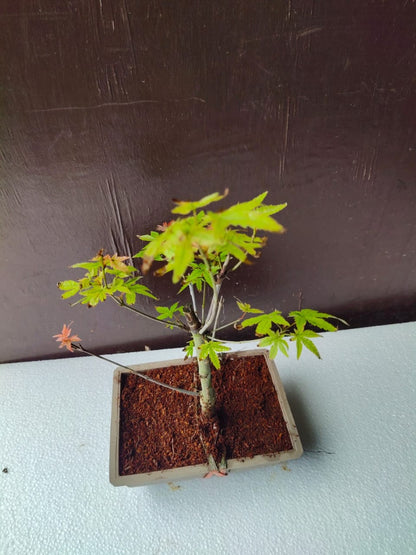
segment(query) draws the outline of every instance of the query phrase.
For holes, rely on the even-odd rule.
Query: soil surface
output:
[[[224,358],[220,370],[213,370],[213,385],[217,394],[217,416],[209,421],[202,419],[198,399],[144,381],[134,374],[123,373],[121,381],[120,438],[119,465],[120,475],[128,475],[206,463],[208,451],[218,462],[225,451],[226,459],[238,459],[291,450],[292,444],[265,359],[262,355],[234,358],[230,355]],[[196,363],[148,371],[148,375],[166,383],[190,390],[199,390],[199,381]]]

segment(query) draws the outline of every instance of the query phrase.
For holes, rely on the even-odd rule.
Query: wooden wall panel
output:
[[[280,0],[258,2],[91,0],[0,0],[0,129],[1,361],[58,356],[51,336],[70,320],[87,345],[102,352],[179,345],[183,338],[104,305],[85,312],[62,301],[54,283],[69,276],[68,264],[92,257],[100,247],[121,254],[135,253],[141,245],[136,235],[167,219],[171,197],[193,197],[230,187],[229,200],[247,199],[267,188],[272,202],[289,202],[281,219],[289,233],[271,239],[261,262],[236,275],[236,283],[228,283],[230,293],[261,306],[289,310],[297,305],[300,291],[305,305],[336,313],[358,326],[411,320],[416,317],[416,172],[415,86],[416,2]],[[163,299],[171,297],[173,289],[165,284],[160,292]]]

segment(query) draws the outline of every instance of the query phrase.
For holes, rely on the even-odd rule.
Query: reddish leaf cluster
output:
[[[72,343],[74,341],[82,341],[77,335],[71,335],[71,328],[69,327],[71,324],[68,325],[64,324],[61,333],[55,335],[52,337],[56,338],[56,341],[61,343],[58,348],[66,347],[69,351],[73,352],[73,348]]]

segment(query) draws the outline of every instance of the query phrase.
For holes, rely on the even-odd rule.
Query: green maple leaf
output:
[[[70,266],[72,268],[81,268],[85,269],[89,272],[96,272],[101,268],[101,264],[97,261],[94,262],[90,261],[91,262],[87,262],[77,263]]]
[[[259,346],[264,347],[270,347],[270,356],[272,359],[276,357],[279,350],[287,357],[289,356],[288,351],[288,344],[283,335],[278,332],[271,332],[265,337],[260,340]]]
[[[148,287],[137,282],[142,278],[139,275],[138,277],[124,281],[122,279],[114,280],[111,286],[110,291],[112,295],[117,291],[125,294],[126,303],[130,305],[135,304],[137,295],[145,296],[151,298],[155,300],[157,299],[151,292]]]
[[[224,198],[228,193],[228,189],[226,189],[223,195],[222,195],[217,192],[211,194],[204,197],[198,201],[187,201],[173,200],[178,206],[173,209],[171,213],[186,215],[208,205],[209,204],[220,200]]]
[[[171,307],[167,307],[157,306],[155,307],[158,312],[159,312],[159,316],[157,316],[157,319],[165,320],[168,319],[173,319],[175,314],[177,312],[183,315],[183,306],[178,305],[178,302],[175,302]]]
[[[79,292],[81,286],[78,281],[71,280],[67,280],[58,283],[58,288],[66,292],[62,294],[62,298],[65,299],[75,295]]]
[[[150,234],[138,235],[137,237],[143,241],[150,242],[151,242],[155,239],[161,235],[156,231],[151,231]],[[139,252],[134,255],[133,254],[133,258],[143,258],[146,254],[147,245],[146,244]],[[159,261],[163,259],[162,256],[156,256],[153,260]]]
[[[247,303],[243,303],[243,302],[237,299],[236,301],[239,309],[244,313],[249,314],[260,314],[264,312],[264,311],[251,307],[251,305]]]
[[[185,359],[193,357],[193,354],[195,345],[193,340],[191,340],[187,343],[186,347],[182,350],[185,352]]]
[[[216,369],[220,369],[220,361],[217,353],[225,352],[231,349],[220,342],[214,341],[208,341],[199,347],[199,359],[202,360],[208,358]]]
[[[292,335],[291,341],[296,341],[297,359],[299,359],[302,353],[303,347],[307,348],[311,352],[318,358],[321,358],[320,354],[312,339],[317,338],[322,336],[311,330],[295,330]]]
[[[193,215],[170,222],[160,234],[156,233],[141,236],[148,244],[136,255],[143,258],[142,272],[146,273],[155,260],[163,260],[167,264],[157,272],[158,276],[172,271],[172,279],[174,283],[184,278],[189,270],[196,263],[202,260],[215,276],[214,266],[219,257],[222,261],[229,255],[241,262],[245,262],[248,256],[258,256],[258,252],[265,244],[265,238],[256,237],[256,230],[280,232],[285,230],[272,216],[287,205],[264,205],[262,202],[267,194],[266,192],[247,202],[234,205],[228,209],[217,213],[211,212],[195,211],[211,203],[222,199],[225,195],[214,193],[194,202],[186,201],[176,201],[178,205],[172,212],[186,216],[192,212]],[[244,233],[248,227],[254,231],[251,235]]]
[[[189,265],[193,262],[194,258],[194,252],[191,239],[190,237],[183,237],[178,249],[175,249],[175,252],[172,263],[173,273],[173,278],[172,276],[173,283],[177,283],[183,276],[186,272]]]
[[[172,279],[175,284],[183,277],[189,267],[193,263],[198,246],[195,242],[195,237],[198,231],[198,226],[201,225],[196,217],[191,217],[183,220],[178,220],[169,225],[163,233],[159,234],[155,237],[144,247],[140,253],[143,259],[142,272],[146,273],[154,260],[162,258],[167,264],[157,273],[161,274],[173,271]]]
[[[198,292],[202,292],[203,282],[210,284],[212,281],[206,269],[205,264],[201,263],[199,264],[195,263],[191,264],[191,265],[192,271],[185,276],[183,280],[183,283],[179,291],[179,293],[186,289],[190,284],[195,285]]]
[[[335,319],[347,325],[349,325],[345,321],[329,314],[324,313],[311,309],[304,309],[297,311],[293,311],[289,313],[289,316],[294,318],[298,330],[303,330],[306,324],[309,324],[320,329],[327,331],[337,331],[337,329],[334,325],[327,321],[329,319]]]
[[[241,325],[244,328],[251,326],[256,325],[256,334],[261,335],[267,335],[272,329],[273,324],[286,327],[290,326],[289,322],[282,316],[280,311],[276,310],[272,312],[267,314],[262,314],[258,316],[244,320]]]
[[[282,233],[284,230],[283,226],[270,216],[284,209],[287,205],[286,203],[278,205],[270,205],[268,206],[261,204],[268,193],[264,192],[250,201],[239,203],[225,210],[219,214],[219,218],[228,225],[239,226],[244,228],[249,227],[253,229]]]
[[[88,290],[83,291],[82,289],[79,294],[83,297],[82,304],[87,304],[90,306],[96,306],[100,302],[102,302],[106,300],[108,292],[105,289],[105,288],[99,285],[90,287]]]

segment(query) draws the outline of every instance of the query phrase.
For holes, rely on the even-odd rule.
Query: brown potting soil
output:
[[[292,444],[264,356],[259,355],[235,358],[231,356],[224,357],[221,368],[213,371],[212,381],[217,395],[217,416],[209,421],[202,419],[198,399],[146,382],[136,375],[123,372],[121,381],[119,469],[120,475],[129,475],[205,463],[209,451],[218,462],[225,450],[226,459],[238,459],[291,450]],[[200,389],[196,363],[150,370],[147,374],[165,383],[193,391]]]

